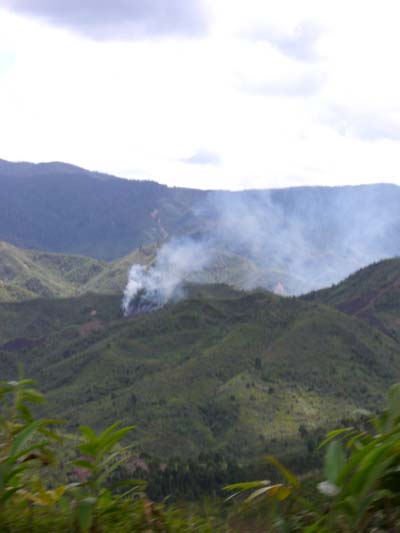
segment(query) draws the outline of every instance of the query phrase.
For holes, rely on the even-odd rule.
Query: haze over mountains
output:
[[[207,265],[212,265],[222,257],[239,258],[249,265],[247,277],[241,274],[236,284],[245,288],[260,286],[275,288],[279,282],[287,294],[299,294],[337,282],[357,269],[377,260],[398,255],[400,251],[400,187],[386,184],[354,187],[306,187],[289,189],[235,192],[223,191],[205,191],[167,187],[153,182],[124,180],[61,163],[34,164],[0,161],[0,239],[24,248],[86,256],[105,261],[119,259],[144,244],[162,244],[169,240],[186,238],[186,246],[193,241],[203,255],[210,255]]]

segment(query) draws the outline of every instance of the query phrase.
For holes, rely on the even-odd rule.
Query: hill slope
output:
[[[260,291],[245,293],[221,285],[189,288],[189,298],[150,314],[127,320],[121,317],[119,297],[88,294],[74,299],[44,300],[0,305],[0,371],[4,377],[15,377],[17,362],[23,362],[26,374],[34,377],[47,393],[51,413],[66,418],[70,425],[90,423],[100,428],[118,419],[138,426],[139,447],[162,456],[175,454],[190,455],[212,449],[244,457],[284,448],[296,440],[299,453],[305,453],[305,444],[299,437],[300,425],[310,429],[333,424],[361,408],[378,409],[389,384],[400,379],[400,355],[397,341],[362,321],[323,304],[292,298],[282,298]]]
[[[61,254],[55,254],[18,248],[8,243],[0,241],[0,301],[17,301],[41,296],[48,297],[58,297],[76,295],[80,287],[84,286],[88,281],[108,267],[105,263],[86,257]]]
[[[387,335],[400,342],[400,258],[393,258],[371,265],[356,272],[341,283],[330,288],[315,292],[305,296],[305,300],[321,302],[335,307],[341,311],[364,320],[380,330]]]
[[[8,243],[0,241],[0,302],[28,300],[37,297],[55,297],[76,296],[90,292],[105,294],[122,294],[126,285],[129,269],[134,264],[150,266],[154,263],[159,247],[155,245],[142,246],[122,258],[108,263],[83,256],[51,253],[22,249]],[[271,290],[278,289],[280,283],[288,284],[295,281],[284,272],[263,269],[247,258],[222,250],[214,250],[212,262],[202,271],[190,277],[189,281],[201,283],[226,283],[239,288],[262,286]]]
[[[87,171],[78,167],[56,163],[34,165],[27,163],[10,163],[2,161],[0,165],[0,239],[25,248],[36,248],[47,251],[80,254],[108,260],[123,256],[142,243],[161,241],[176,230],[177,219],[184,215],[196,199],[204,194],[200,191],[173,189],[149,181],[130,181]]]

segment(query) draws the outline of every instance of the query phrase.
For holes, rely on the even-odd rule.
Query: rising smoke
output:
[[[212,260],[212,254],[204,241],[198,242],[188,238],[175,239],[163,245],[160,249],[153,265],[149,268],[139,265],[132,265],[128,277],[128,282],[124,292],[122,307],[125,316],[151,311],[162,306],[171,300],[178,300],[184,296],[183,281],[190,281],[192,275],[203,270]]]
[[[185,219],[187,238],[170,241],[162,246],[152,267],[148,269],[134,264],[131,270],[123,301],[123,309],[126,314],[135,309],[150,310],[183,296],[183,284],[187,281],[213,282],[222,281],[244,289],[259,287],[295,295],[328,286],[341,280],[356,270],[374,261],[400,254],[400,213],[399,208],[400,188],[389,185],[327,188],[315,187],[268,191],[210,192],[192,209],[191,216]]]

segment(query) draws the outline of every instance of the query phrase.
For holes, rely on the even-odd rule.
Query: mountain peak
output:
[[[34,163],[22,161],[13,162],[2,159],[0,159],[0,177],[31,178],[53,175],[56,177],[64,177],[70,175],[75,175],[79,174],[103,180],[110,179],[116,179],[115,177],[110,175],[88,170],[72,164],[57,161]]]

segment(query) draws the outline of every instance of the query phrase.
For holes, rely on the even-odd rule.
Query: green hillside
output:
[[[168,235],[180,234],[181,220],[196,201],[205,195],[204,191],[167,187],[154,182],[120,179],[104,174],[61,163],[11,163],[0,159],[0,239],[25,248],[34,248],[58,253],[79,254],[106,260],[111,260],[124,256],[142,244],[162,242]]]
[[[314,301],[279,297],[263,291],[244,293],[223,285],[188,287],[188,299],[149,314],[126,320],[121,317],[119,297],[89,294],[76,298],[37,300],[0,305],[0,348],[1,374],[9,378],[15,377],[18,362],[24,364],[26,374],[34,377],[49,399],[48,413],[66,418],[73,425],[89,423],[99,428],[117,420],[136,424],[139,448],[160,456],[176,455],[191,456],[203,450],[217,450],[242,457],[252,457],[265,451],[296,450],[299,455],[307,454],[307,443],[301,435],[316,428],[335,425],[345,417],[352,417],[361,409],[379,410],[389,384],[400,379],[400,356],[397,341],[361,320]]]
[[[37,297],[61,297],[76,296],[90,292],[105,294],[122,294],[126,284],[129,270],[133,264],[150,265],[154,262],[159,246],[151,245],[141,246],[126,256],[108,263],[83,256],[59,254],[22,249],[8,243],[0,242],[0,301],[4,302],[25,300]],[[293,284],[301,285],[301,281],[282,271],[262,268],[253,261],[242,256],[221,249],[213,251],[213,259],[204,270],[193,275],[187,281],[201,283],[226,283],[238,288],[248,289],[259,286],[277,292],[284,292],[286,286]]]
[[[306,300],[322,302],[335,307],[341,311],[364,320],[387,335],[400,342],[400,315],[399,311],[400,293],[400,258],[393,258],[373,264],[356,272],[341,283],[330,288],[311,293],[305,297]]]
[[[6,242],[0,242],[0,301],[16,301],[36,297],[59,297],[76,295],[81,287],[106,268],[106,263],[86,257],[61,254],[55,254],[18,248]]]
[[[0,302],[7,302],[22,301],[31,299],[36,297],[38,295],[26,289],[20,287],[11,283],[5,283],[0,279]]]
[[[142,246],[132,252],[126,256],[108,263],[105,268],[80,287],[80,293],[95,292],[105,294],[122,294],[127,282],[129,269],[133,264],[150,265],[155,259],[158,247],[157,245]]]

